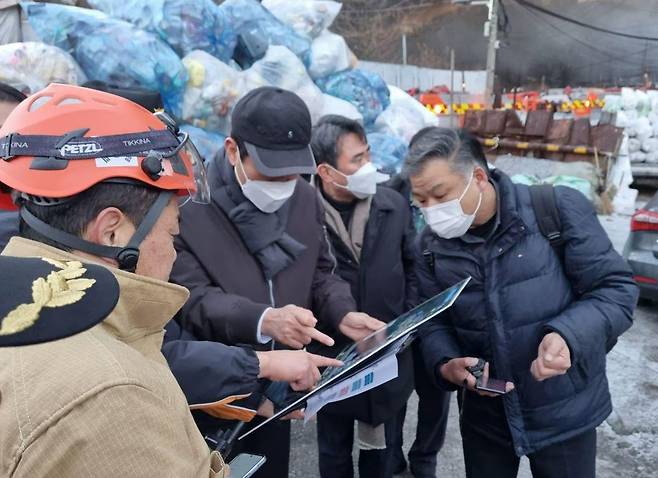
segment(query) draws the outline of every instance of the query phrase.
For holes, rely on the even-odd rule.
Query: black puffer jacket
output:
[[[523,455],[575,436],[597,426],[610,414],[612,407],[606,375],[606,355],[621,334],[630,327],[638,293],[629,267],[615,250],[600,224],[591,204],[581,193],[569,188],[556,187],[556,195],[565,241],[563,262],[539,230],[527,185],[515,185],[502,172],[494,171],[492,177],[498,191],[499,223],[493,235],[484,245],[457,239],[447,240],[439,238],[427,227],[419,237],[416,246],[417,269],[421,299],[426,298],[470,275],[472,280],[453,307],[423,330],[421,344],[426,363],[439,385],[450,390],[452,386],[437,376],[437,367],[449,359],[459,357],[481,357],[491,362],[491,376],[514,382],[516,389],[501,401],[466,392],[461,418],[471,425],[486,424],[497,409],[502,407],[517,455]],[[531,362],[537,357],[538,346],[545,334],[555,331],[570,345],[572,365],[567,374],[538,383],[530,373]],[[485,431],[495,435],[494,428]]]

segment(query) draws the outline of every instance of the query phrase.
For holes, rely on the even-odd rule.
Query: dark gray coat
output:
[[[190,333],[181,328],[173,319],[167,325],[162,351],[172,372],[176,378],[190,405],[216,402],[230,396],[253,393],[259,390],[258,376],[260,371],[258,359],[253,350],[246,348],[232,347],[214,342],[199,341]]]
[[[192,294],[182,311],[182,324],[201,340],[213,340],[231,344],[255,344],[259,319],[268,306],[280,307],[291,304],[310,309],[320,322],[335,328],[347,313],[357,309],[347,283],[333,273],[333,265],[324,231],[324,211],[314,188],[300,178],[290,202],[286,232],[307,248],[291,266],[274,276],[271,291],[259,264],[246,247],[238,231],[221,207],[213,201],[210,205],[187,204],[180,211],[180,234],[176,240],[177,258],[171,277],[172,281],[187,287]],[[221,179],[212,174],[220,174],[216,168],[209,168],[209,182],[212,189]],[[225,159],[219,156],[216,161]]]

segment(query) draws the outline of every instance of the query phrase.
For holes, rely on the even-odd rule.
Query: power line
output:
[[[571,79],[579,78],[583,79],[582,72],[587,69],[592,71],[585,76],[593,79],[593,74],[603,64],[610,64],[610,74],[614,70],[615,74],[607,75],[610,82],[613,77],[622,81],[622,77],[627,81],[629,77],[628,71],[639,69],[642,62],[639,56],[645,54],[647,47],[646,43],[641,49],[624,54],[620,51],[607,51],[597,45],[590,44],[590,37],[577,34],[574,30],[576,26],[569,28],[561,28],[558,20],[552,20],[547,16],[521,5],[517,5],[517,13],[527,17],[520,21],[524,23],[530,21],[540,29],[536,34],[545,36],[549,27],[560,34],[557,39],[570,40],[581,45],[596,54],[606,59],[600,60],[577,60],[570,55],[570,60],[564,64],[567,69],[567,73]],[[556,59],[555,55],[548,52],[548,50],[561,49],[565,46],[547,47],[543,49],[528,48],[528,40],[526,35],[513,35],[508,38],[512,41],[514,51],[520,51],[524,54],[541,62],[545,62]],[[523,72],[509,65],[509,58],[506,62],[509,74],[517,74],[521,76],[529,74],[529,70]],[[643,69],[649,68],[655,71],[658,66],[655,60],[649,60],[643,65]],[[647,46],[653,53],[658,45],[654,44]],[[632,78],[641,78],[641,73],[632,74]],[[535,66],[535,76],[538,74]]]
[[[614,2],[612,4],[606,3],[603,5],[599,5],[602,7],[610,8],[618,10],[628,11],[628,6],[626,5],[622,6]],[[635,12],[642,12],[654,14],[658,14],[658,9],[642,8],[637,6],[633,6],[632,9]]]
[[[376,9],[343,9],[341,13],[350,14],[374,14],[383,13],[394,14],[399,12],[410,11],[451,4],[451,0],[436,0],[438,1],[407,5],[398,5]]]
[[[592,45],[585,41],[559,27],[533,10],[524,6],[525,11],[568,38],[608,58],[608,59],[598,62],[590,63],[586,65],[581,65],[575,69],[580,69],[594,66],[605,63],[612,60],[634,66],[639,66],[640,62],[634,62],[628,59],[629,57],[639,55],[647,52],[647,47],[634,53],[614,55],[609,52]]]
[[[658,37],[650,37],[615,31],[585,23],[575,19],[567,17],[534,4],[526,0],[516,0],[516,2],[523,6],[527,7],[552,17],[586,28],[599,32],[632,39],[648,41],[658,41]]]
[[[396,5],[391,7],[373,8],[350,8],[341,10],[341,13],[348,13],[351,15],[370,15],[378,13],[389,14],[402,13],[415,10],[420,10],[426,8],[438,7],[446,5],[452,5],[451,0],[436,0],[432,2],[418,3],[414,5]]]

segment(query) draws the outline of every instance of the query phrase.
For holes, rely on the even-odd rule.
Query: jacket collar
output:
[[[357,200],[355,203],[349,227],[346,227],[340,214],[325,196],[320,187],[317,187],[317,193],[325,209],[325,222],[341,240],[345,246],[351,253],[355,261],[359,263],[364,243],[365,233],[368,222],[370,218],[373,197]]]
[[[495,221],[496,225],[490,237],[486,238],[486,242],[504,234],[508,228],[516,223],[520,220],[515,187],[510,178],[500,170],[494,169],[491,173],[491,181],[496,193],[496,212]],[[467,233],[465,242],[474,243],[480,243],[484,241],[480,240],[472,240]]]
[[[373,197],[373,208],[379,211],[384,211],[388,212],[396,210],[396,206],[392,199],[393,195],[389,194],[384,194],[381,189],[387,186],[377,186],[377,193]]]
[[[134,274],[108,267],[119,282],[120,290],[119,302],[112,313],[103,321],[102,326],[111,334],[121,341],[132,344],[156,333],[160,339],[160,343],[156,344],[158,352],[161,345],[162,333],[165,326],[184,304],[189,296],[189,292],[183,287],[147,277]],[[92,261],[44,244],[14,236],[1,254],[19,257],[44,257],[58,260],[88,262],[94,262],[101,265],[105,265],[97,261]]]
[[[483,244],[495,236],[499,229],[501,224],[501,210],[500,189],[498,183],[492,179],[488,180],[494,189],[496,197],[496,210],[495,215],[493,218],[493,226],[486,237],[474,234],[471,229],[460,239],[463,241],[470,244]],[[482,227],[481,225],[476,227]]]
[[[491,176],[497,187],[498,214],[500,215],[499,229],[493,236],[502,233],[518,222],[522,221],[517,198],[516,186],[506,174],[496,169],[491,172]]]

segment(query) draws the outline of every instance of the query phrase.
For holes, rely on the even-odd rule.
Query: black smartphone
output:
[[[231,478],[249,478],[266,462],[266,458],[263,456],[243,453],[236,456],[229,464]]]
[[[489,378],[486,380],[482,377],[476,381],[476,390],[484,391],[500,395],[506,394],[506,381],[498,379]]]

